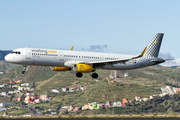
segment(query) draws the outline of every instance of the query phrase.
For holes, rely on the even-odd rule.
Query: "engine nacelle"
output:
[[[75,64],[74,67],[74,71],[82,73],[86,73],[95,71],[95,70],[91,65],[85,64]]]
[[[53,67],[53,71],[70,71],[71,69],[72,68],[66,67]]]

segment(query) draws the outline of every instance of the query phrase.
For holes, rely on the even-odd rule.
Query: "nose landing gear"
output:
[[[22,74],[26,74],[27,65],[23,65],[24,68],[23,69]]]
[[[22,71],[22,74],[26,74],[26,71]]]

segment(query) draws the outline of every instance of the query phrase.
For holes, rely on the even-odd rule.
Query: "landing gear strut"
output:
[[[22,74],[26,74],[27,65],[23,65],[24,68],[23,69]]]

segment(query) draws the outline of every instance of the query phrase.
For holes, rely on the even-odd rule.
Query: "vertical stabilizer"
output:
[[[161,44],[163,37],[164,34],[163,33],[160,33],[156,34],[156,35],[147,47],[146,48],[146,52],[145,50],[144,56],[149,57],[158,57],[159,52]]]

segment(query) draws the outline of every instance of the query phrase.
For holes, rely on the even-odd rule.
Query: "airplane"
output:
[[[158,58],[158,56],[162,41],[164,33],[157,33],[156,35],[148,45],[144,49],[140,54],[136,55],[119,54],[109,53],[95,52],[79,51],[75,51],[73,50],[74,46],[69,50],[58,50],[52,49],[30,48],[19,48],[14,50],[10,53],[5,56],[5,60],[8,62],[23,65],[24,67],[21,74],[25,74],[28,65],[37,66],[49,66],[53,68],[53,71],[75,71],[76,73],[76,77],[82,77],[84,72],[85,73],[92,73],[91,76],[93,78],[97,78],[99,77],[98,73],[94,72],[98,69],[119,70],[128,70],[141,68],[159,64],[165,62],[166,60],[167,59]]]

